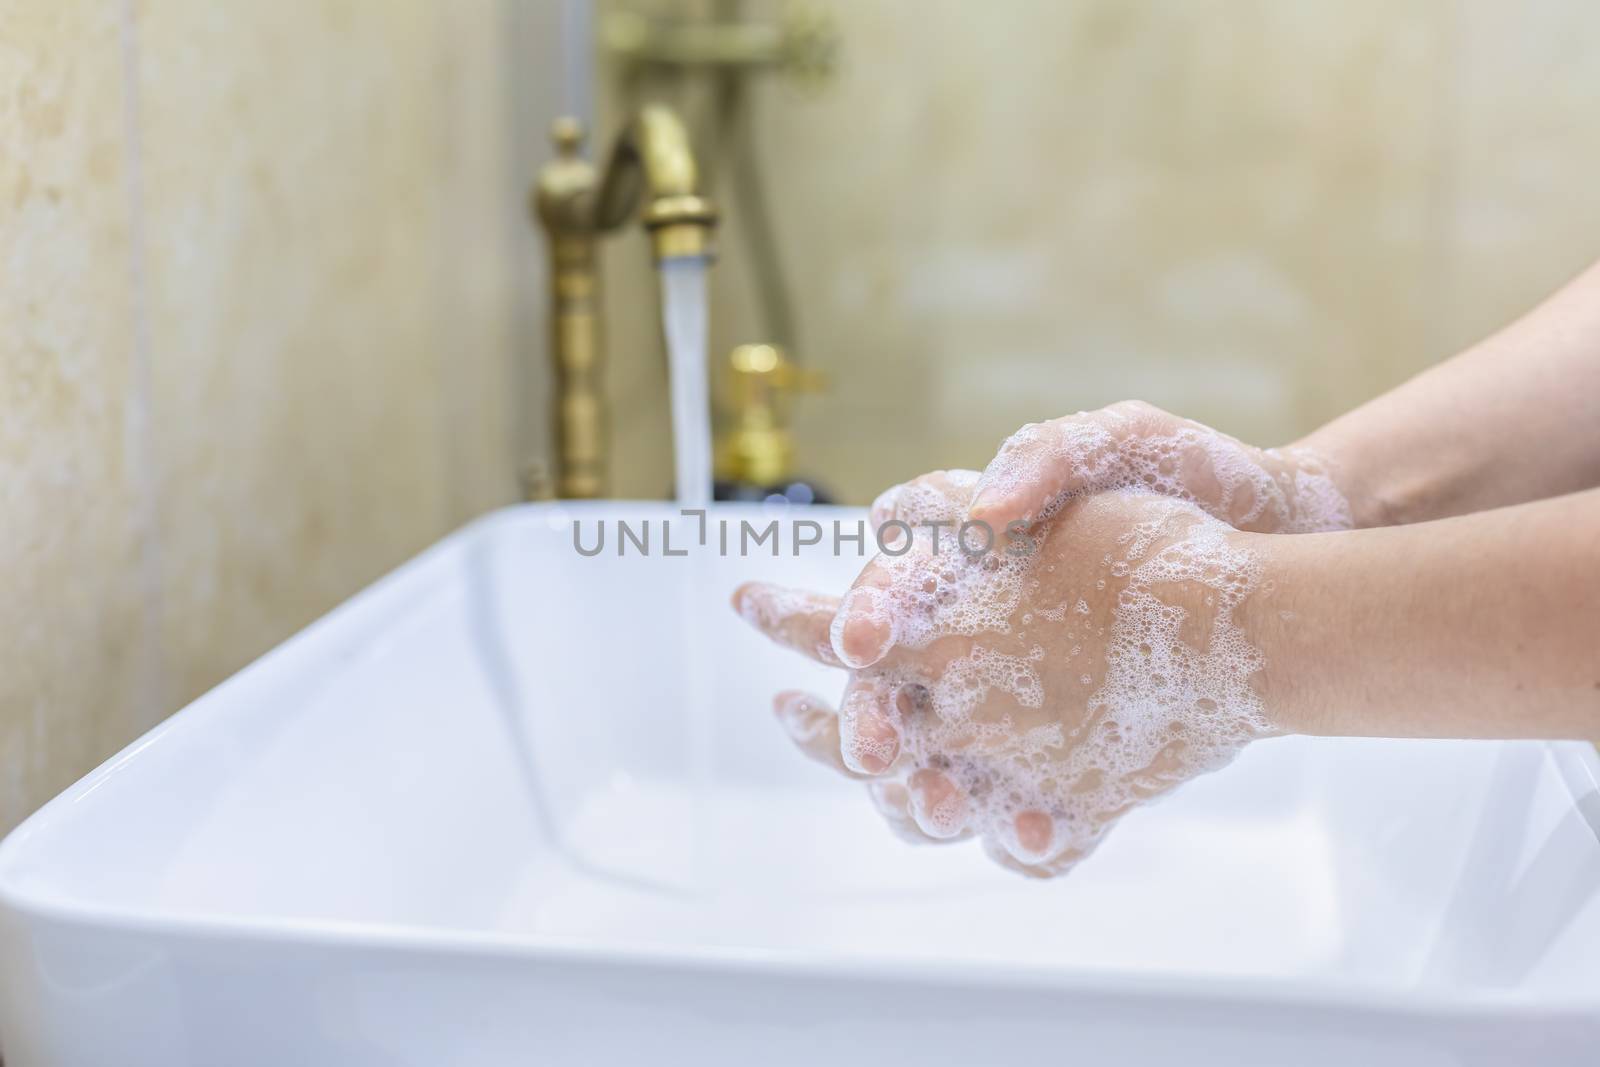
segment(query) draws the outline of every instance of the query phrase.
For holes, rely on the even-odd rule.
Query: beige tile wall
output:
[[[0,819],[9,825],[153,716],[150,679],[140,669],[150,656],[149,633],[159,622],[138,584],[146,532],[140,472],[126,446],[140,431],[130,400],[138,394],[134,338],[136,313],[129,259],[132,224],[127,193],[120,22],[115,6],[38,3],[0,6],[0,575]]]
[[[773,78],[754,85],[755,139],[798,312],[801,355],[834,376],[833,395],[804,405],[797,425],[801,463],[856,502],[921,469],[982,464],[1016,425],[1137,395],[1265,444],[1291,439],[1492,329],[1600,254],[1600,201],[1590,191],[1600,158],[1600,5],[1578,0],[1508,5],[1489,0],[1245,2],[1241,0],[1064,0],[1048,3],[947,0],[830,1],[844,49],[838,77],[815,94]],[[625,413],[618,467],[624,491],[653,496],[666,484],[666,411],[653,387],[660,359],[642,322],[651,297],[642,252],[614,250],[606,270],[623,335],[613,372]],[[718,351],[765,334],[738,236],[740,214],[722,173],[718,194],[728,213],[712,311]],[[632,100],[613,78],[605,109],[613,122]],[[703,128],[713,125],[691,91],[686,97]]]
[[[358,0],[224,5],[196,0],[17,0],[0,6],[0,586],[0,825],[5,828],[157,720],[467,518],[515,497],[513,462],[532,385],[525,362],[539,344],[541,255],[523,217],[525,185],[544,152],[542,134],[558,85],[557,5],[484,0],[449,5]]]

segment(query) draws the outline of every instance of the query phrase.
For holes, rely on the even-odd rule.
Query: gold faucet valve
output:
[[[790,477],[794,449],[788,423],[791,398],[795,392],[820,392],[828,386],[825,374],[793,365],[781,348],[770,344],[746,344],[735,347],[729,356],[731,424],[718,458],[719,476],[725,480],[767,486],[780,484]]]

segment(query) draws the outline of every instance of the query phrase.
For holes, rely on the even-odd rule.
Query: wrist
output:
[[[1250,681],[1262,704],[1266,718],[1277,732],[1318,735],[1338,733],[1333,727],[1328,679],[1324,677],[1316,632],[1321,623],[1327,599],[1318,591],[1322,583],[1316,562],[1329,540],[1350,536],[1345,533],[1321,533],[1290,537],[1267,534],[1240,534],[1241,546],[1255,558],[1259,576],[1255,587],[1236,608],[1236,621],[1246,637],[1262,656],[1262,665]]]
[[[1309,460],[1348,507],[1350,528],[1359,529],[1393,525],[1406,521],[1402,501],[1395,494],[1393,487],[1384,483],[1380,474],[1387,467],[1362,462],[1352,449],[1342,446],[1336,434],[1324,428],[1281,449],[1284,454]]]
[[[1486,464],[1469,434],[1421,441],[1374,434],[1370,428],[1351,416],[1343,416],[1291,446],[1320,458],[1333,482],[1349,501],[1354,528],[1365,529],[1406,525],[1474,510],[1472,487],[1499,480]]]

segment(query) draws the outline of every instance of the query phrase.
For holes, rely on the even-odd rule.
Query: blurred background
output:
[[[599,126],[610,129],[643,99],[680,99],[704,146],[715,146],[712,192],[725,213],[711,307],[713,360],[737,343],[776,338],[832,379],[829,392],[795,404],[796,467],[855,503],[924,469],[982,465],[1017,425],[1136,396],[1262,445],[1284,444],[1498,327],[1600,254],[1600,200],[1589,192],[1600,153],[1599,5],[1573,0],[1507,5],[1485,0],[1319,3],[1314,0],[1065,0],[1050,3],[913,0],[797,5],[701,4],[703,16],[795,23],[808,10],[834,37],[830,70],[744,78],[729,109],[704,71],[650,70],[639,76],[601,49]],[[659,361],[645,332],[618,337],[610,349],[619,417],[618,493],[657,496],[671,480]],[[765,312],[740,173],[758,174],[771,242],[787,283],[787,324]],[[652,298],[647,254],[611,249],[606,261],[610,314]],[[664,21],[696,6],[668,0],[605,0],[599,13],[648,12]]]
[[[640,0],[295,1],[218,4],[187,0],[10,0],[0,8],[0,818],[6,828],[139,733],[463,521],[534,489],[551,450],[546,249],[526,200],[557,114],[577,114],[603,143],[647,99],[674,103],[691,125],[707,187],[724,211],[709,314],[719,388],[733,345],[770,340],[828,383],[793,405],[794,469],[851,503],[928,468],[981,465],[1017,424],[1137,396],[1265,445],[1286,442],[1500,325],[1594,258],[1600,246],[1599,6],[1588,1],[1266,0],[817,0],[807,3]],[[656,288],[643,236],[633,228],[602,247],[613,496],[663,497],[672,479],[670,437]],[[709,64],[659,51],[660,32],[696,25],[761,27],[762,62]]]

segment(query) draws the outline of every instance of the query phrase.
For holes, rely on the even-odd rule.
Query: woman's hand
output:
[[[1303,533],[1351,528],[1351,506],[1322,463],[1306,449],[1258,449],[1203,425],[1178,417],[1140,401],[1128,401],[1102,409],[1023,427],[1004,442],[977,485],[970,516],[1000,529],[1012,521],[1030,522],[1049,515],[1072,495],[1118,488],[1141,488],[1191,502],[1237,529],[1269,533]]]
[[[734,606],[770,638],[851,674],[837,714],[817,697],[788,692],[777,697],[776,714],[805,752],[850,776],[871,780],[874,798],[901,834],[920,840],[956,840],[977,834],[1000,862],[1033,875],[1062,874],[1092,849],[1109,826],[1132,806],[1227,762],[1243,743],[1276,730],[1251,684],[1261,658],[1234,615],[1259,590],[1259,567],[1248,540],[1187,502],[1140,491],[1112,491],[1074,500],[1022,540],[997,537],[987,552],[980,532],[959,536],[977,477],[970,472],[941,472],[907,484],[875,519],[899,518],[916,535],[870,563],[842,601],[753,583],[735,592]]]

